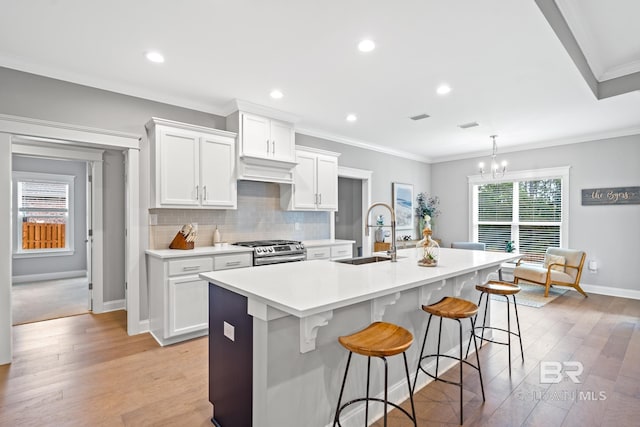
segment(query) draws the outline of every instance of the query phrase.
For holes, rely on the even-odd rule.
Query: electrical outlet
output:
[[[154,226],[157,225],[158,221],[158,215],[156,214],[149,214],[149,224],[150,226]]]
[[[234,326],[224,321],[223,324],[223,328],[224,336],[231,340],[231,341],[235,341],[235,330]]]
[[[296,222],[295,222],[294,226],[294,230],[296,231],[300,231],[301,228],[300,223]]]

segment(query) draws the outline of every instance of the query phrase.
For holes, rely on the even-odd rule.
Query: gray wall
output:
[[[86,162],[56,160],[33,158],[14,155],[12,161],[12,171],[39,172],[75,176],[74,185],[74,228],[73,232],[74,238],[74,254],[67,256],[40,256],[36,258],[13,258],[12,273],[14,277],[24,275],[42,274],[73,271],[86,271],[86,248],[85,244],[86,234]],[[14,222],[14,233],[16,232],[15,228],[22,225]]]
[[[640,290],[640,283],[635,275],[630,273],[630,267],[636,264],[640,256],[637,243],[640,239],[640,205],[581,206],[581,189],[640,185],[640,135],[630,136],[548,148],[501,154],[500,158],[508,159],[510,171],[515,171],[564,166],[570,166],[569,240],[568,247],[585,250],[589,259],[597,260],[599,269],[595,275],[585,270],[581,282],[585,284],[627,289]],[[441,216],[437,219],[436,234],[443,239],[443,245],[447,246],[453,241],[466,241],[469,236],[469,208],[467,176],[476,174],[478,161],[487,161],[487,158],[475,158],[457,161],[445,162],[432,165],[432,191],[441,198]]]

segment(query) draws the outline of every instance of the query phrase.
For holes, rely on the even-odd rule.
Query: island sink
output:
[[[390,257],[374,256],[369,257],[363,257],[335,260],[336,262],[354,265],[359,265],[373,263],[392,260]]]

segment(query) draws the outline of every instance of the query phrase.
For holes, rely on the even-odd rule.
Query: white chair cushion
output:
[[[545,256],[543,267],[548,268],[552,264],[551,269],[558,271],[565,272],[565,267],[566,261],[564,256],[547,254]]]
[[[544,284],[546,282],[547,268],[523,264],[514,268],[514,276],[522,280],[535,282]],[[557,283],[561,282],[564,283],[573,283],[574,279],[572,276],[562,271],[552,270],[551,271],[551,281]]]

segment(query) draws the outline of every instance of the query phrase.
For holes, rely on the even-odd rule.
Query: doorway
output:
[[[72,150],[41,146],[27,138],[16,138],[12,150],[13,199],[12,228],[12,324],[16,325],[86,313],[93,309],[92,252],[91,225],[95,217],[102,214],[92,212],[94,191],[92,183],[95,162],[101,162],[103,150]],[[95,295],[100,300],[102,295]]]
[[[365,234],[363,221],[371,201],[371,183],[372,171],[343,167],[339,167],[338,172],[338,202],[339,210],[333,215],[333,231],[336,239],[353,240],[355,241],[353,256],[367,256],[371,254],[371,238]]]

